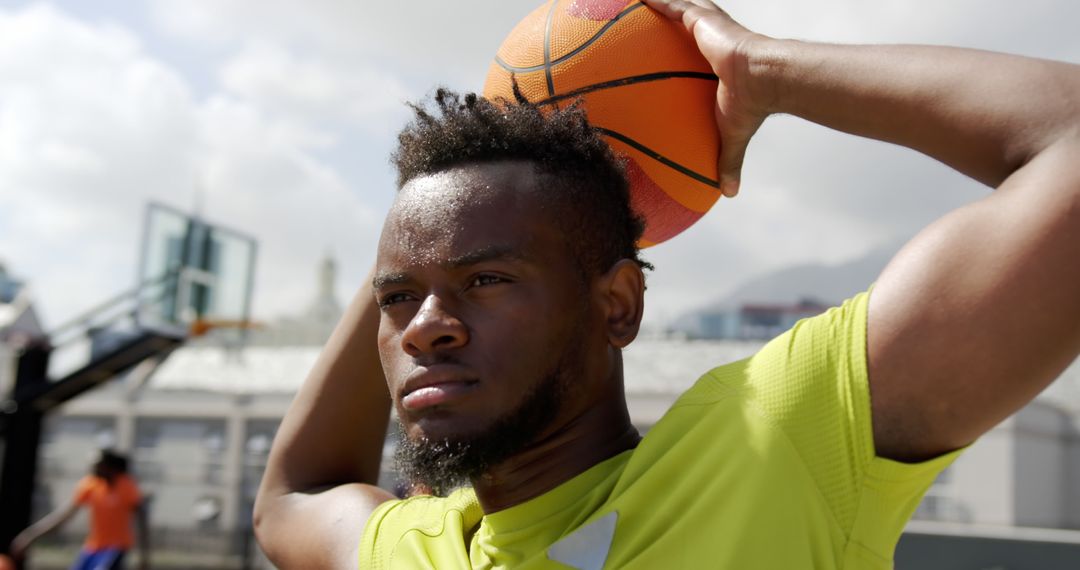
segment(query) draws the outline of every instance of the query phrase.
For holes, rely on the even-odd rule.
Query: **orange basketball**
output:
[[[581,100],[591,123],[605,136],[612,149],[625,158],[633,208],[646,218],[647,226],[640,246],[646,247],[669,239],[696,222],[720,197],[717,162],[720,143],[714,116],[717,79],[686,29],[635,0],[550,0],[523,19],[503,42],[491,66],[484,89],[484,97],[514,100],[512,85],[515,79],[522,94],[532,103],[560,107]]]
[[[0,554],[0,570],[15,570],[16,566],[10,557],[4,554]]]

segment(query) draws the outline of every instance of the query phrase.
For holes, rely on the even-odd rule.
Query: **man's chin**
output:
[[[466,485],[490,467],[490,458],[486,456],[483,443],[478,443],[483,434],[468,435],[459,431],[446,432],[438,431],[429,433],[414,426],[409,431],[401,434],[395,453],[395,461],[400,476],[412,486],[420,485],[429,489],[436,495],[445,495],[454,489]]]
[[[414,445],[428,445],[432,442],[445,442],[459,445],[485,439],[491,431],[490,424],[486,422],[481,425],[475,417],[468,417],[447,414],[426,416],[409,423],[402,422],[403,437],[407,437]]]
[[[500,417],[492,418],[489,410],[467,410],[455,407],[428,411],[418,417],[399,411],[401,434],[396,456],[399,473],[407,483],[425,485],[439,495],[469,483],[535,442],[556,420],[572,376],[566,372],[581,370],[571,352],[537,382],[516,408],[505,411]]]

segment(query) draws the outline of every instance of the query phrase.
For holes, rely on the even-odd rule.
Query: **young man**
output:
[[[545,115],[527,106],[502,106],[440,92],[435,114],[420,108],[395,157],[401,189],[385,223],[372,283],[363,287],[286,416],[273,450],[254,515],[260,544],[281,568],[716,568],[889,568],[895,543],[926,488],[963,447],[1033,398],[1080,352],[1080,67],[949,47],[838,46],[776,40],[751,33],[711,4],[656,0],[649,5],[686,25],[721,80],[716,119],[725,145],[720,159],[724,194],[734,196],[745,146],[767,115],[786,112],[837,129],[915,148],[997,189],[988,197],[955,211],[929,227],[901,251],[869,291],[818,317],[803,321],[749,359],[716,368],[701,378],[642,440],[630,424],[623,394],[620,350],[635,338],[643,309],[644,278],[634,242],[641,231],[611,157],[574,111]],[[467,483],[447,497],[419,496],[402,501],[374,486],[391,402],[404,432],[398,457],[407,475],[438,491]]]
[[[112,570],[122,568],[127,552],[134,546],[133,523],[137,520],[139,524],[141,568],[148,564],[148,533],[142,496],[136,482],[128,473],[128,462],[126,457],[110,450],[103,450],[91,473],[79,481],[70,503],[45,517],[18,535],[13,542],[11,551],[14,558],[21,559],[34,541],[65,523],[84,505],[90,509],[90,531],[72,570]]]

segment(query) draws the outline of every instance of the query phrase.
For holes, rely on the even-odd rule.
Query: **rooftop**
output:
[[[251,346],[243,348],[230,348],[214,346],[196,346],[179,349],[162,365],[150,382],[152,389],[203,391],[233,394],[256,393],[290,394],[296,391],[313,366],[322,347],[316,346]],[[626,391],[633,395],[677,395],[691,386],[696,379],[711,368],[750,356],[761,347],[762,343],[730,341],[662,339],[640,339],[624,351]],[[1071,366],[1054,385],[1041,396],[1043,400],[1076,412],[1080,412],[1080,360]]]

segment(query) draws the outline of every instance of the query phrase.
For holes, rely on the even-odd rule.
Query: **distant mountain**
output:
[[[837,265],[807,264],[787,267],[749,279],[727,295],[679,318],[671,324],[671,328],[678,331],[694,334],[703,315],[722,313],[749,304],[770,304],[793,305],[809,300],[833,306],[866,289],[875,281],[889,261],[901,247],[900,242],[875,249],[861,257]]]

